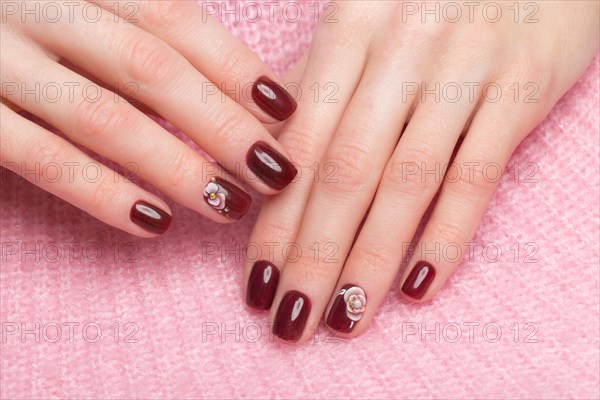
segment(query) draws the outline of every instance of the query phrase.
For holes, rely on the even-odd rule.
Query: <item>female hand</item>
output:
[[[294,177],[297,171],[262,123],[271,124],[286,119],[295,111],[296,103],[275,81],[274,74],[248,49],[227,32],[218,21],[204,14],[202,8],[190,1],[135,1],[124,2],[104,1],[55,2],[49,1],[1,2],[1,72],[2,86],[0,159],[4,168],[11,170],[103,221],[137,236],[153,236],[167,230],[171,220],[170,210],[164,201],[135,185],[91,158],[72,144],[16,112],[22,109],[62,131],[69,139],[123,166],[178,202],[222,224],[241,218],[250,206],[251,196],[225,178],[227,171],[235,173],[258,191],[269,195],[281,191]],[[174,125],[206,151],[218,164],[203,157],[151,120],[140,109],[153,111]]]
[[[287,341],[305,341],[324,314],[327,326],[349,338],[364,332],[398,272],[403,258],[424,213],[439,190],[439,197],[400,282],[401,294],[410,302],[430,301],[451,274],[465,253],[505,166],[516,146],[547,114],[562,95],[575,83],[598,50],[598,2],[575,2],[471,2],[471,12],[463,7],[461,17],[444,2],[428,3],[406,2],[337,2],[337,22],[320,24],[305,62],[300,86],[305,94],[317,82],[320,88],[329,83],[337,88],[336,102],[315,101],[309,96],[301,97],[297,113],[284,125],[279,140],[302,169],[297,185],[277,197],[266,200],[250,240],[252,246],[259,246],[264,260],[245,266],[246,304],[257,309],[271,309],[269,318],[275,335]],[[441,249],[456,248],[449,256]],[[454,162],[448,166],[457,146]]]

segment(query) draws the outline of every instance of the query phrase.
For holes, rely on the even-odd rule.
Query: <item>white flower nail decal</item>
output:
[[[221,214],[225,213],[226,216],[228,216],[229,208],[226,207],[226,198],[224,193],[222,193],[219,186],[216,182],[214,176],[204,189],[204,196],[206,199],[207,203],[217,210]]]
[[[343,294],[346,305],[346,314],[349,319],[353,321],[357,321],[360,320],[365,309],[366,305],[366,297],[365,292],[359,286],[354,286],[339,293]]]

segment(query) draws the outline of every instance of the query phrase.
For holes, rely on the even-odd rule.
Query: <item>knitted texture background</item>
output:
[[[258,200],[243,221],[229,226],[217,225],[167,199],[176,217],[170,231],[161,238],[141,240],[107,226],[18,177],[4,172],[0,196],[2,257],[0,287],[0,318],[2,322],[0,393],[2,398],[260,398],[600,398],[599,197],[599,62],[597,57],[584,76],[516,151],[476,235],[473,256],[466,258],[434,302],[414,306],[400,299],[395,284],[365,335],[351,341],[337,341],[319,327],[314,341],[297,347],[270,340],[265,314],[247,309],[242,298],[242,252],[260,207]],[[279,73],[284,73],[308,47],[314,27],[312,3],[303,3],[301,22],[284,21],[280,7],[272,24],[266,17],[257,22],[226,20],[226,25]]]

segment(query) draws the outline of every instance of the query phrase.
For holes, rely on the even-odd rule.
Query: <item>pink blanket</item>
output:
[[[433,303],[413,306],[399,299],[395,284],[366,334],[349,342],[332,339],[322,327],[316,330],[315,341],[299,346],[283,344],[269,337],[265,314],[247,309],[242,298],[242,252],[260,206],[258,201],[243,222],[221,227],[169,201],[175,217],[171,230],[161,238],[142,241],[107,226],[4,170],[0,197],[2,258],[0,288],[0,317],[2,324],[0,397],[5,398],[260,398],[599,398],[599,335],[599,62],[598,57],[588,71],[545,120],[517,149],[474,239],[477,245]],[[314,27],[310,3],[304,3],[302,22],[283,21],[280,5],[273,24],[266,17],[255,23],[228,21],[226,26],[282,74],[308,47]]]

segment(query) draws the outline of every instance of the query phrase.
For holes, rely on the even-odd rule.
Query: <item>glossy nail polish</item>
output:
[[[132,222],[150,232],[160,234],[164,233],[170,226],[173,217],[159,208],[144,201],[137,201],[132,207],[130,211],[130,218]]]
[[[416,299],[421,299],[434,279],[436,274],[435,268],[432,265],[425,261],[419,261],[413,268],[402,287],[402,291],[407,295]]]
[[[305,327],[306,322],[310,313],[311,303],[308,297],[297,291],[289,291],[284,296],[277,311],[273,328],[273,334],[282,339],[287,341],[294,342],[298,341],[301,337]]]
[[[282,121],[290,117],[295,111],[297,107],[297,103],[289,93],[282,87],[267,77],[263,76],[258,79],[254,84],[252,90],[252,97],[254,101],[261,109],[274,118],[280,121]]]
[[[270,262],[261,260],[254,263],[249,277],[246,295],[246,301],[247,305],[255,309],[266,310],[271,307],[276,291],[280,274],[278,269],[272,264]]]
[[[296,176],[297,170],[291,162],[287,160],[284,156],[264,142],[257,142],[249,150],[246,157],[246,162],[249,168],[263,181],[269,186],[276,190],[280,190],[286,187]]]
[[[366,295],[362,288],[351,284],[347,284],[338,292],[331,308],[326,322],[329,327],[336,331],[343,333],[350,333],[353,329],[355,325],[361,318],[366,306]]]
[[[238,220],[243,217],[250,207],[252,200],[250,196],[244,191],[230,182],[215,176],[211,178],[204,190],[204,198],[207,203],[219,213],[229,218]]]

